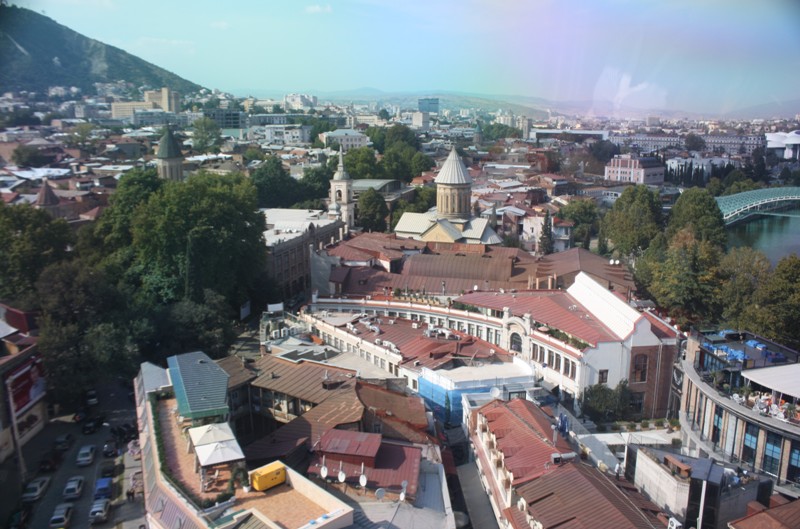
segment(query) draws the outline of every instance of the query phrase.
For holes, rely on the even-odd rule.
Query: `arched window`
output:
[[[522,340],[521,336],[517,333],[512,333],[510,342],[510,350],[517,352],[522,352]]]
[[[644,354],[639,354],[634,357],[633,374],[633,382],[647,382],[648,357]]]

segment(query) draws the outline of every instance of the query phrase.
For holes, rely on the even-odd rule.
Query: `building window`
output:
[[[755,461],[755,455],[759,430],[757,426],[749,423],[746,426],[742,451],[742,455],[741,459],[747,463],[753,465]]]
[[[779,473],[780,464],[782,439],[780,435],[769,432],[767,436],[763,462],[763,471],[769,474],[776,475]]]
[[[522,340],[521,336],[517,333],[511,333],[510,350],[517,352],[522,352]]]
[[[600,370],[599,373],[598,383],[603,384],[607,384],[608,382],[608,370]]]
[[[631,411],[636,414],[642,413],[644,409],[644,398],[645,394],[642,392],[635,392],[631,393],[630,402]]]
[[[548,353],[547,362],[548,366],[552,367],[554,365],[555,357],[554,351],[548,349]]]
[[[800,479],[800,442],[792,441],[786,479],[789,481],[796,482]]]
[[[715,406],[715,410],[713,422],[712,435],[711,439],[712,443],[717,444],[720,440],[720,433],[722,429],[723,412],[723,408],[720,406]]]
[[[647,380],[648,357],[643,354],[639,354],[634,357],[633,382],[646,382]]]
[[[551,368],[560,373],[561,369],[561,355],[557,354],[555,356],[555,363],[551,366],[553,367]]]

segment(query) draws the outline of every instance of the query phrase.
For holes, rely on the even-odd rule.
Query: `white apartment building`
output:
[[[644,157],[640,158],[631,154],[615,155],[613,159],[609,161],[605,168],[605,180],[650,185],[660,185],[664,183],[665,167],[658,159],[650,157]]]

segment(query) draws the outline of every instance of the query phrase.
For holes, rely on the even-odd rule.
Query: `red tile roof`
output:
[[[368,479],[367,488],[372,489],[383,488],[395,493],[399,493],[401,489],[403,480],[407,482],[406,495],[412,499],[416,497],[419,484],[419,478],[422,450],[416,446],[403,445],[382,441],[375,457],[375,466],[371,468],[365,468],[365,473]],[[362,469],[360,464],[341,462],[341,467],[346,476],[346,482],[352,485],[358,484]],[[309,476],[318,477],[322,464],[322,454],[316,451],[312,458],[307,472]],[[325,465],[329,470],[329,475],[336,479],[340,465],[340,461],[331,456],[326,456]],[[331,435],[341,435],[343,431],[339,430],[333,430]]]
[[[526,501],[528,510],[534,519],[542,524],[543,529],[558,528],[588,529],[597,527],[621,529],[654,529],[653,518],[643,512],[621,492],[611,479],[596,469],[581,463],[572,463],[556,467],[554,471],[541,476],[519,487],[516,492]],[[515,514],[513,518],[515,527],[526,527],[527,525],[518,526],[519,519]]]
[[[795,529],[800,527],[800,500],[796,500],[791,502],[771,508],[765,510],[749,516],[733,521],[729,524],[732,529]]]
[[[486,418],[489,430],[496,438],[498,450],[503,453],[503,465],[513,474],[513,485],[524,483],[554,469],[550,464],[552,453],[572,453],[572,448],[564,438],[558,435],[555,445],[553,443],[551,418],[533,403],[522,399],[514,399],[507,402],[496,400],[479,408],[478,413]]]
[[[502,294],[489,292],[477,292],[458,297],[457,301],[474,306],[490,308],[494,310],[501,310],[505,307],[510,307],[514,315],[530,314],[537,323],[546,325],[562,331],[591,344],[602,342],[617,341],[623,338],[618,336],[598,320],[584,307],[568,293],[564,291],[545,291],[541,290]]]
[[[341,455],[346,456],[352,456],[370,458],[375,457],[381,444],[381,435],[376,433],[370,433],[339,430],[328,430],[322,437],[317,447],[317,451],[322,452],[329,456]]]

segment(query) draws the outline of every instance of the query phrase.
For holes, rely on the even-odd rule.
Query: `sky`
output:
[[[479,94],[532,96],[557,101],[610,102],[613,108],[663,109],[718,114],[776,101],[800,99],[800,1],[791,0],[322,0],[191,0],[14,0],[15,4],[38,11],[82,34],[120,48],[201,85],[244,96],[296,92],[319,94],[370,87],[386,92],[434,93],[444,91]]]

